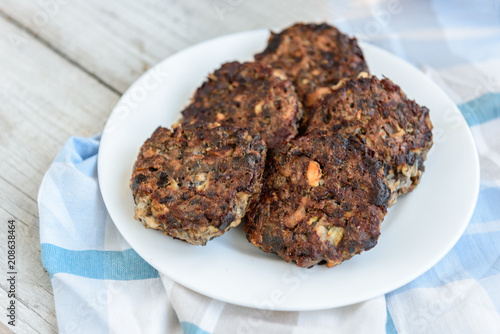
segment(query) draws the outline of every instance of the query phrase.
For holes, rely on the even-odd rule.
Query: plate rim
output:
[[[479,157],[472,133],[463,116],[459,111],[456,105],[442,89],[430,78],[408,62],[381,48],[365,42],[359,42],[363,51],[365,47],[371,48],[383,55],[390,58],[395,58],[405,66],[419,72],[437,87],[442,95],[446,97],[446,103],[452,105],[461,118],[461,122],[466,124],[465,132],[468,137],[468,141],[472,143],[473,163],[476,174],[474,185],[473,203],[469,206],[465,216],[466,223],[463,224],[461,229],[449,243],[449,247],[444,247],[439,255],[435,257],[436,261],[429,262],[428,266],[421,268],[417,274],[412,275],[411,279],[405,278],[400,279],[401,282],[394,284],[398,286],[388,289],[382,289],[375,291],[370,296],[353,299],[347,303],[341,303],[337,305],[331,302],[318,303],[314,306],[310,305],[302,308],[292,307],[287,307],[287,305],[280,305],[272,310],[287,311],[301,311],[316,310],[351,305],[356,303],[374,298],[395,290],[414,280],[422,275],[434,266],[445,257],[456,244],[463,234],[469,223],[477,203],[480,186],[480,172]],[[217,41],[252,34],[269,34],[269,30],[265,29],[259,29],[233,33],[221,36],[201,42],[179,51],[171,55],[164,59],[144,73],[129,87],[116,104],[110,114],[106,122],[104,129],[108,127],[118,106],[120,106],[134,88],[141,84],[145,79],[149,73],[163,66],[174,57],[179,57],[198,48],[202,48]],[[133,246],[134,242],[129,240],[128,236],[125,236],[119,225],[114,222],[110,211],[106,202],[107,190],[103,190],[103,180],[99,177],[98,179],[104,203],[114,224],[122,236],[137,253],[148,263],[165,276],[172,277],[152,264],[152,260],[140,250]],[[194,286],[180,282],[179,284],[199,293],[212,298],[237,305],[260,309],[267,309],[249,302],[245,303],[235,299],[221,297],[220,295],[205,291],[201,291]],[[98,156],[98,175],[104,175],[104,169],[102,156],[106,151],[107,143],[109,138],[105,132],[102,135],[100,148]]]

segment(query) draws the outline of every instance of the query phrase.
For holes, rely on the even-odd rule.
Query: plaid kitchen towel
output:
[[[97,177],[97,158],[100,137],[69,139],[45,175],[39,191],[40,229],[42,260],[52,280],[59,331],[65,333],[339,333],[500,333],[500,20],[500,7],[497,1],[462,1],[450,3],[443,1],[378,1],[354,2],[341,12],[346,16],[331,21],[344,31],[385,49],[419,67],[444,89],[456,103],[470,126],[480,155],[481,186],[476,209],[466,231],[453,249],[435,266],[419,278],[384,296],[350,306],[319,311],[297,312],[264,311],[232,305],[200,295],[164,277],[137,255],[121,236],[110,219],[101,197]]]

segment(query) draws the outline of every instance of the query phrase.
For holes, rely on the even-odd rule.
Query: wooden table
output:
[[[65,141],[71,136],[88,136],[101,132],[113,107],[123,93],[143,72],[163,59],[184,48],[208,39],[234,32],[269,27],[281,28],[297,21],[334,21],[349,13],[359,12],[354,4],[347,8],[346,1],[272,1],[215,0],[203,1],[156,0],[137,1],[129,0],[115,1],[109,0],[0,0],[0,169],[0,211],[2,216],[0,249],[1,257],[0,266],[5,278],[7,270],[7,220],[16,220],[17,272],[17,316],[15,328],[8,326],[6,316],[1,317],[0,332],[33,333],[57,333],[57,324],[50,278],[41,263],[38,218],[37,194],[42,177]],[[0,304],[4,307],[8,303],[6,278],[0,280]]]

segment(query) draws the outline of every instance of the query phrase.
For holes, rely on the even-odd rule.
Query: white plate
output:
[[[134,218],[134,205],[129,185],[132,167],[140,147],[158,125],[170,127],[195,90],[205,79],[207,74],[217,68],[224,62],[234,60],[251,60],[253,55],[265,47],[268,31],[260,30],[228,35],[193,46],[168,58],[144,74],[124,95],[111,114],[102,137],[98,164],[99,180],[103,198],[110,215],[120,232],[140,256],[161,272],[175,281],[201,294],[234,304],[263,309],[284,310],[315,310],[352,304],[387,293],[413,280],[428,270],[449,252],[464,231],[472,215],[479,189],[479,166],[476,149],[469,128],[457,108],[441,89],[422,73],[404,61],[378,48],[365,43],[361,44],[371,72],[379,77],[384,75],[400,85],[409,97],[428,107],[434,127],[434,144],[426,163],[426,171],[418,188],[400,200],[390,211],[382,225],[382,234],[376,247],[331,269],[320,266],[304,270],[283,261],[275,255],[264,253],[247,242],[241,226],[210,242],[204,247],[191,245],[168,237],[157,231],[144,229]]]

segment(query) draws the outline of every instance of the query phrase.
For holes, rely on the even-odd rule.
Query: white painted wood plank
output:
[[[37,195],[39,185],[46,170],[65,141],[72,135],[88,136],[101,131],[108,116],[119,97],[118,95],[35,39],[31,39],[18,50],[12,47],[8,39],[4,38],[6,33],[23,37],[23,31],[0,16],[0,51],[0,156],[0,218],[0,233],[3,237],[0,243],[0,272],[7,273],[6,252],[7,219],[16,219],[17,279],[16,285],[17,325],[13,332],[20,333],[55,333],[57,329],[52,291],[49,276],[41,264],[38,218]],[[0,280],[0,305],[7,305],[7,281]],[[3,316],[0,321],[6,325],[7,317]]]
[[[136,78],[148,68],[175,52],[202,41],[221,35],[244,30],[275,27],[280,28],[298,21],[319,21],[337,18],[346,8],[345,1],[339,0],[331,2],[317,0],[309,1],[291,0],[269,1],[217,0],[204,1],[194,0],[183,1],[147,0],[143,1],[127,0],[89,0],[85,1],[61,0],[30,1],[25,0],[3,0],[0,4],[0,10],[36,34],[54,48],[98,77],[118,91],[123,93]],[[22,49],[24,44],[22,39],[14,42]]]

